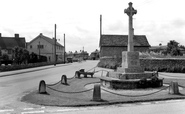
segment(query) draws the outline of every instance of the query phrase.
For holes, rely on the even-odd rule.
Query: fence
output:
[[[169,89],[169,93],[172,94],[179,94],[178,86],[179,87],[183,87],[181,88],[185,89],[185,86],[178,85],[178,83],[176,82],[170,82],[172,83],[168,85],[168,86],[160,88],[160,89],[153,92],[139,95],[131,95],[123,94],[111,91],[102,87],[99,88],[101,89],[97,91],[97,88],[96,90],[94,85],[94,88],[92,88],[84,90],[78,91],[69,92],[67,91],[58,90],[54,88],[51,87],[54,86],[60,83],[62,83],[63,80],[65,80],[63,77],[66,77],[66,81],[67,80],[66,83],[66,85],[68,81],[72,80],[73,78],[75,81],[75,74],[73,77],[69,78],[68,79],[64,74],[61,79],[61,80],[53,84],[45,84],[45,91],[46,89],[46,87],[52,90],[60,93],[71,94],[75,94],[88,92],[93,90],[94,89],[93,93],[93,99],[94,97],[97,98],[94,95],[100,95],[99,98],[101,95],[101,90],[102,90],[110,94],[117,95],[117,96],[130,97],[140,97],[152,95],[163,91],[164,90],[165,90]],[[95,73],[102,72],[101,75],[102,77],[103,72],[109,72],[105,70],[99,70],[95,71],[95,68],[97,67],[95,67],[87,71],[93,70],[94,72]],[[100,81],[97,82],[89,83],[88,83],[83,86],[85,86],[89,84],[100,83]],[[39,91],[42,90],[44,89],[40,89],[41,84],[39,84]],[[47,93],[46,90],[45,92],[38,92],[42,94],[43,93]],[[95,92],[99,92],[100,93],[95,93]]]

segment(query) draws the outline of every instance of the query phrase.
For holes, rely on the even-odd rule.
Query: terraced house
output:
[[[122,51],[127,51],[128,39],[128,35],[101,35],[100,42],[99,41],[100,51],[100,58],[104,57],[108,57],[121,58]],[[149,50],[149,47],[151,47],[145,35],[134,35],[133,41],[134,43],[134,51],[145,52]]]
[[[19,37],[19,34],[15,34],[15,36],[13,37],[2,37],[1,32],[0,34],[0,56],[4,55],[2,54],[6,54],[8,55],[10,60],[12,60],[14,55],[13,50],[16,46],[17,47],[26,48],[26,44],[25,37]]]
[[[48,37],[43,35],[41,32],[39,35],[27,44],[27,50],[31,53],[33,52],[39,55],[42,55],[47,57],[47,61],[54,61],[54,48],[55,44],[54,39]],[[63,61],[64,57],[64,48],[60,43],[56,42],[56,60],[59,61]]]

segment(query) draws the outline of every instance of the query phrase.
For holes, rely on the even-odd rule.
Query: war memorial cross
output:
[[[132,16],[137,13],[137,9],[136,11],[132,6],[132,1],[131,3],[130,1],[129,6],[128,8],[124,10],[124,14],[125,12],[129,17],[129,28],[128,41],[128,45],[127,50],[128,52],[133,51],[134,51],[133,38],[133,29]]]

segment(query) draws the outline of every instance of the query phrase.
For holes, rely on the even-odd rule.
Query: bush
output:
[[[101,58],[100,61],[97,66],[100,67],[112,69],[115,69],[121,65],[121,58],[119,59],[120,58],[107,57],[103,57],[105,58]]]

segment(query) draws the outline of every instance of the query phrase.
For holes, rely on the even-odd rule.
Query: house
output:
[[[167,45],[161,46],[163,45],[158,45],[160,46],[151,46],[149,49],[150,52],[161,53],[162,53],[162,52],[167,50]]]
[[[99,56],[100,52],[96,49],[95,51],[90,54],[90,59],[94,60],[98,60],[99,58]]]
[[[87,60],[89,57],[89,53],[86,51],[81,51],[80,49],[80,52],[75,51],[74,53],[70,51],[70,52],[67,53],[66,58],[70,58],[74,61],[83,60]]]
[[[15,36],[13,37],[2,37],[2,36],[0,32],[0,56],[4,55],[2,54],[6,54],[8,55],[10,60],[14,59],[13,58],[14,53],[13,55],[13,49],[14,47],[18,47],[25,48],[26,46],[25,38],[23,37],[19,37],[19,34],[15,34]]]
[[[100,51],[100,58],[103,57],[112,57],[121,58],[122,51],[127,51],[128,39],[128,35],[101,35],[100,42],[99,41]],[[133,39],[134,45],[134,51],[144,52],[148,51],[150,46],[147,39],[145,35],[134,35]]]
[[[54,39],[48,38],[50,37],[44,36],[41,32],[39,35],[27,44],[27,50],[31,53],[33,52],[39,55],[45,56],[47,57],[47,61],[51,62],[54,61],[54,50],[55,44]],[[56,42],[56,60],[59,61],[64,61],[64,48],[60,43]]]
[[[89,56],[90,55],[86,52],[88,51],[81,51],[80,49],[80,52],[75,51],[73,54],[73,58],[76,59],[87,60]]]
[[[149,49],[150,52],[153,52],[162,54],[163,51],[164,53],[167,49],[167,45],[162,46],[164,45],[160,45],[158,46],[151,46]],[[180,50],[180,53],[185,54],[185,49],[181,47],[177,48]]]

